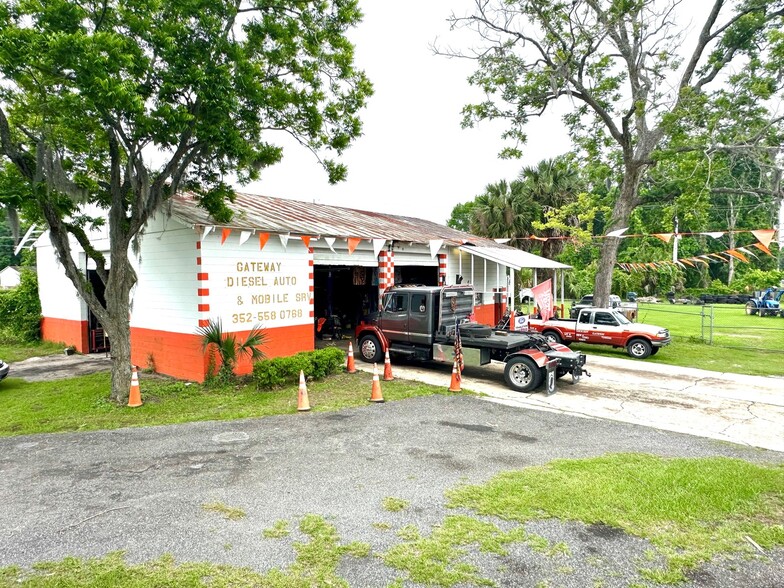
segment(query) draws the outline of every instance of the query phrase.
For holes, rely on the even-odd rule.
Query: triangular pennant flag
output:
[[[702,232],[704,233],[700,233],[700,234],[712,237],[712,238],[717,239],[721,237],[726,233],[724,232]]]
[[[679,260],[678,260],[674,263],[677,265],[685,269],[685,265]]]
[[[226,239],[228,238],[231,233],[231,229],[225,227],[222,231],[221,244],[225,243]]]
[[[241,231],[240,235],[239,244],[241,245],[248,240],[252,233],[251,231]]]
[[[259,236],[259,244],[260,250],[263,250],[271,234],[267,233],[260,233]]]
[[[209,233],[214,229],[214,226],[205,226],[202,235],[202,240],[206,238]]]
[[[336,239],[335,237],[324,237],[324,239],[331,251],[334,253],[335,251],[333,247],[334,244]]]
[[[310,244],[311,237],[309,236],[302,236],[300,237],[306,248],[309,248]]]
[[[751,232],[758,241],[763,244],[766,248],[769,247],[775,233],[775,229],[764,229],[762,230],[752,230]]]
[[[678,261],[680,261],[687,265],[691,267],[696,267],[690,260],[686,259],[682,259]]]
[[[529,239],[534,240],[546,242],[548,239],[543,237],[539,237],[534,235],[530,235]]]
[[[772,254],[768,247],[764,245],[761,243],[756,243],[752,245],[767,254],[772,256]]]
[[[698,257],[693,257],[689,259],[693,260],[692,261],[701,263],[705,265],[705,266],[709,266],[709,263],[703,259],[701,259]]]
[[[284,250],[286,249],[288,241],[290,237],[290,236],[289,232],[285,234],[279,234],[279,238],[282,246]]]
[[[374,256],[377,259],[381,251],[386,243],[386,239],[374,238],[372,241]]]
[[[440,249],[443,243],[443,239],[432,239],[428,241],[430,250],[431,258],[434,258]]]
[[[726,251],[727,254],[731,256],[744,262],[749,262],[748,258],[741,253],[735,250],[731,249]]]
[[[361,241],[361,238],[352,237],[348,237],[347,240],[348,247],[348,251],[350,255],[354,252],[358,245]]]
[[[504,244],[509,242],[510,240],[511,242],[511,238],[495,238],[494,241],[500,244]]]
[[[665,233],[663,234],[655,234],[651,235],[661,240],[666,243],[669,243],[673,235],[672,233]]]
[[[620,237],[628,230],[628,226],[624,228],[612,231],[605,236],[609,237]]]
[[[738,250],[742,252],[755,258],[759,258],[758,257],[755,253],[744,247],[739,247]]]

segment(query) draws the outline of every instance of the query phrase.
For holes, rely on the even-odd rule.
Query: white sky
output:
[[[461,110],[464,105],[483,97],[465,81],[473,70],[474,62],[435,56],[429,47],[436,39],[443,45],[459,46],[457,33],[450,33],[446,20],[452,11],[463,16],[473,5],[473,0],[360,0],[365,20],[349,35],[356,46],[356,65],[364,70],[374,85],[375,93],[361,114],[364,133],[340,159],[349,166],[348,180],[330,187],[323,171],[310,153],[293,142],[284,142],[284,162],[263,171],[262,180],[240,189],[247,192],[422,218],[445,224],[456,204],[469,201],[483,192],[486,185],[502,179],[513,180],[523,167],[563,153],[569,149],[568,139],[558,120],[532,121],[527,128],[529,139],[523,160],[501,160],[496,156],[502,147],[500,124],[483,123],[476,129],[460,129]]]

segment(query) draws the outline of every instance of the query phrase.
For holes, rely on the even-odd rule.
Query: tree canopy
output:
[[[345,178],[346,168],[326,155],[340,155],[361,133],[359,114],[372,90],[369,79],[354,66],[354,50],[345,33],[362,19],[356,0],[283,1],[244,0],[106,0],[102,2],[11,0],[0,5],[0,142],[4,155],[32,188],[24,205],[29,214],[45,220],[65,271],[110,336],[116,369],[113,373],[113,398],[126,398],[130,380],[128,302],[136,277],[128,258],[129,247],[151,216],[174,192],[186,187],[200,194],[200,202],[217,220],[226,222],[231,214],[224,202],[232,197],[231,182],[256,180],[263,169],[281,160],[282,150],[274,141],[273,131],[287,133],[315,154],[333,183]],[[96,272],[106,285],[106,304],[102,304],[72,259],[69,235],[75,238],[96,265]],[[103,253],[91,247],[86,229],[108,216],[110,242],[111,273]],[[84,214],[86,203],[106,212],[92,217]]]
[[[643,202],[642,181],[663,157],[690,151],[706,155],[740,146],[766,149],[781,146],[782,120],[773,109],[781,98],[784,37],[781,33],[784,11],[783,0],[747,0],[702,2],[693,36],[680,0],[643,1],[593,0],[556,1],[532,0],[511,3],[500,0],[477,0],[472,14],[451,17],[452,26],[473,31],[477,44],[472,52],[445,52],[475,59],[477,67],[469,82],[485,91],[486,100],[464,107],[464,126],[471,126],[485,120],[502,119],[508,122],[503,137],[511,142],[502,152],[502,156],[519,156],[527,137],[524,129],[529,120],[553,109],[556,102],[568,111],[563,117],[575,146],[585,158],[606,163],[611,173],[606,179],[615,185],[612,216],[604,229],[611,231],[629,226],[632,213]],[[597,303],[608,302],[613,267],[618,256],[619,238],[604,239],[593,287]],[[759,124],[746,126],[746,133],[721,133],[733,127],[739,131],[747,118]]]

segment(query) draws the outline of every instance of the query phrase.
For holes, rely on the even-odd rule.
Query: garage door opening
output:
[[[376,268],[359,266],[314,266],[314,331],[317,339],[352,338],[355,326],[377,308],[378,286]]]

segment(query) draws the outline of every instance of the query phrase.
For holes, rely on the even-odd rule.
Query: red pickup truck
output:
[[[669,344],[671,340],[668,329],[657,326],[632,322],[618,309],[589,307],[580,309],[576,319],[550,319],[546,321],[530,318],[527,323],[530,330],[541,332],[550,342],[565,343],[572,342],[610,345],[617,348],[625,348],[628,354],[634,358],[643,359],[658,352],[660,348]]]

